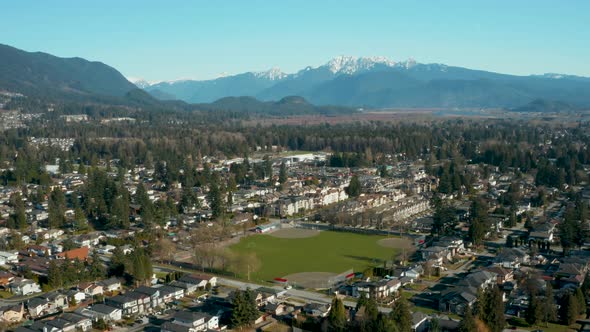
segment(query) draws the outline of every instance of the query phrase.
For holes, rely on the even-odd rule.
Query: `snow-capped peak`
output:
[[[559,79],[561,79],[565,77],[567,75],[555,73],[544,73],[546,74],[538,75],[544,78]]]
[[[337,74],[353,74],[357,72],[362,71],[368,70],[372,68],[377,65],[383,65],[388,67],[392,67],[396,65],[395,62],[385,57],[380,56],[374,57],[363,57],[343,56],[339,56],[329,61],[327,64],[323,65],[328,68],[332,73]]]
[[[278,67],[274,67],[269,70],[261,72],[254,72],[253,74],[258,78],[265,78],[271,80],[280,80],[286,77],[288,75],[284,73]]]
[[[127,80],[135,85],[139,88],[143,89],[148,87],[152,85],[152,83],[151,83],[146,80],[142,78],[130,77],[126,77]]]

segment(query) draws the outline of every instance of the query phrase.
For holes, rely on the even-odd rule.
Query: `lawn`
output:
[[[290,274],[302,272],[325,272],[340,273],[352,268],[355,271],[361,271],[370,266],[378,265],[384,261],[391,259],[400,252],[396,248],[385,248],[376,242],[387,237],[383,236],[367,235],[341,232],[324,231],[313,237],[292,239],[278,238],[268,235],[256,235],[242,238],[240,242],[230,247],[234,252],[255,252],[262,264],[260,269],[251,275],[254,279],[270,281],[276,277],[283,277]]]

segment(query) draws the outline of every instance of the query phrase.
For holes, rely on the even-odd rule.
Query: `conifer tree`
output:
[[[412,322],[412,318],[410,310],[407,302],[403,296],[399,296],[401,297],[394,303],[392,310],[390,314],[390,319],[396,324],[398,332],[407,332],[411,331]]]
[[[473,315],[472,310],[470,306],[468,306],[465,310],[464,316],[459,325],[459,332],[475,332],[477,331],[477,327],[475,318]]]
[[[576,298],[576,296],[568,292],[561,298],[560,305],[560,310],[559,314],[562,324],[567,325],[572,325],[577,319],[579,311],[578,305],[578,301]]]
[[[346,313],[343,302],[339,298],[335,297],[332,301],[331,308],[327,318],[329,325],[329,331],[346,331]]]

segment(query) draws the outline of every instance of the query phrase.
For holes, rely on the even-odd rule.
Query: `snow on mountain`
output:
[[[144,89],[152,85],[153,84],[142,78],[128,77],[126,77],[127,80],[135,85],[139,88]]]
[[[378,65],[382,65],[388,67],[394,67],[397,63],[385,57],[364,57],[342,56],[338,56],[330,61],[322,67],[328,68],[332,73],[337,74],[353,74],[361,71],[365,71],[369,70]]]
[[[547,79],[560,80],[570,80],[586,82],[590,82],[590,77],[579,76],[575,75],[562,74],[558,73],[544,73],[546,74],[534,75],[529,75],[532,77],[543,78]]]
[[[289,75],[285,73],[280,70],[280,68],[274,67],[269,70],[261,72],[253,72],[254,76],[258,78],[262,78],[274,81],[276,80],[280,80],[288,76]]]

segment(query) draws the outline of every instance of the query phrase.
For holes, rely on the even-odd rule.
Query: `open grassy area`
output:
[[[253,279],[260,280],[271,280],[276,277],[281,277],[300,272],[325,272],[340,273],[352,268],[356,271],[361,271],[370,266],[379,264],[386,260],[392,259],[401,250],[394,248],[385,248],[376,242],[387,237],[382,236],[368,235],[340,232],[325,231],[313,237],[292,239],[275,237],[268,235],[259,235],[242,238],[240,242],[230,247],[235,252],[255,252],[262,263],[260,270],[252,274]]]
[[[558,324],[551,323],[545,324],[546,323],[541,323],[535,326],[531,326],[522,318],[518,318],[512,317],[506,320],[509,326],[515,326],[519,329],[531,331],[536,330],[541,330],[545,332],[569,332],[578,331],[580,327],[579,323],[571,326],[567,326]]]
[[[13,296],[13,294],[9,292],[5,291],[0,291],[0,298],[9,298]]]

